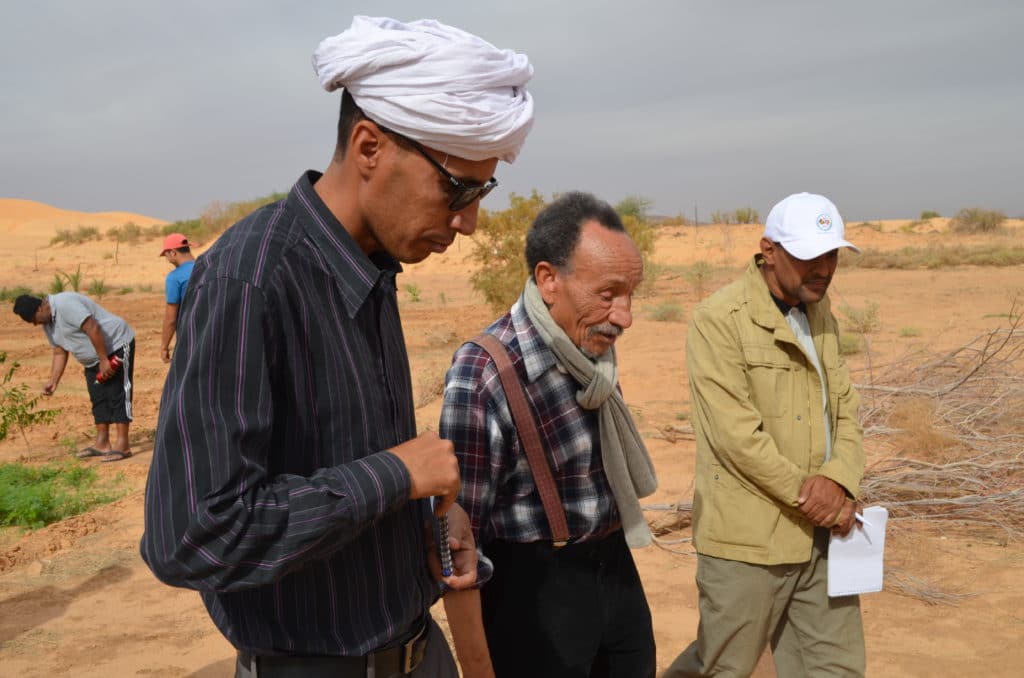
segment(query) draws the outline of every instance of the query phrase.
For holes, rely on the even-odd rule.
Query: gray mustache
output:
[[[596,334],[600,334],[610,336],[617,337],[624,333],[624,329],[611,323],[604,323],[599,325],[591,326],[587,331],[588,336],[592,336]]]

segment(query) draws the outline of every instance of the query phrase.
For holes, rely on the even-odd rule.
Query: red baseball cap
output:
[[[163,248],[159,256],[162,256],[169,250],[177,249],[183,247],[191,247],[192,245],[184,234],[178,233],[173,233],[166,236],[163,243]]]

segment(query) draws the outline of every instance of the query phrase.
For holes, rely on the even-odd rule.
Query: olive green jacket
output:
[[[858,413],[859,399],[838,349],[838,326],[827,297],[807,307],[807,318],[828,386],[833,446],[830,460],[825,462],[825,428],[819,375],[773,300],[759,268],[761,256],[756,255],[741,279],[716,292],[694,310],[687,341],[686,356],[692,399],[692,418],[697,440],[696,481],[694,503],[694,545],[700,554],[758,564],[800,563],[810,560],[814,527],[796,508],[801,484],[811,475],[822,474],[844,487],[850,496],[857,497],[865,463]]]

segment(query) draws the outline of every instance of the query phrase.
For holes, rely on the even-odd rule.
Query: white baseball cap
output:
[[[780,244],[789,253],[801,260],[809,260],[835,249],[846,247],[859,253],[860,249],[844,239],[844,223],[835,205],[824,196],[803,192],[788,196],[773,207],[767,216],[763,237]]]

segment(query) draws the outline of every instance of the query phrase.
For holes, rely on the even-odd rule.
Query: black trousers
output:
[[[632,556],[620,530],[599,541],[555,547],[549,542],[518,543],[493,542],[484,547],[484,553],[494,561],[494,576],[481,590],[484,627],[497,678],[606,678],[653,678],[655,674],[655,647],[650,612]]]

